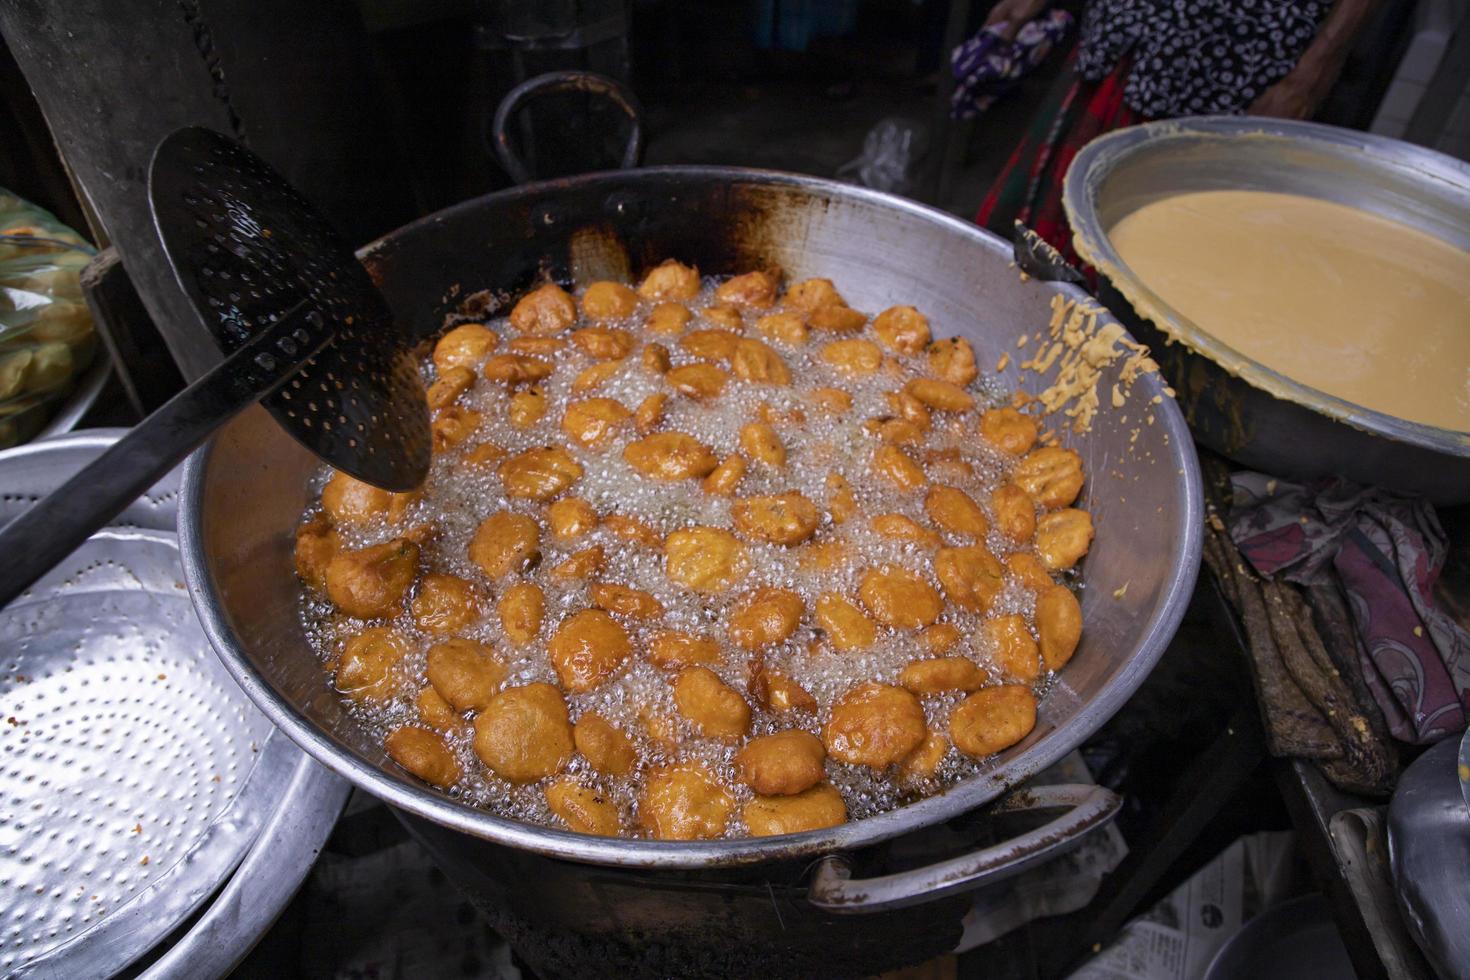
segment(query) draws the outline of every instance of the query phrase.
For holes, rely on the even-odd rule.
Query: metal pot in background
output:
[[[1414,227],[1470,250],[1470,165],[1439,153],[1391,139],[1324,125],[1250,117],[1202,117],[1134,126],[1099,137],[1079,152],[1066,175],[1064,201],[1078,254],[1099,270],[1101,299],[1133,334],[1148,344],[1178,398],[1194,434],[1202,443],[1246,466],[1293,479],[1340,475],[1360,483],[1422,494],[1443,505],[1470,501],[1470,435],[1410,422],[1364,408],[1299,383],[1229,348],[1187,320],[1129,272],[1107,235],[1122,217],[1160,198],[1193,191],[1239,189],[1299,194],[1347,204]]]
[[[1321,894],[1306,894],[1272,906],[1250,920],[1223,945],[1206,970],[1203,980],[1237,980],[1248,977],[1258,980],[1338,980],[1355,975],[1352,964],[1332,916],[1332,907]]]
[[[1470,896],[1465,889],[1465,869],[1470,859],[1470,732],[1461,739],[1447,738],[1424,752],[1404,773],[1389,804],[1387,826],[1390,861],[1399,904],[1407,927],[1441,979],[1470,976],[1470,938],[1465,927],[1470,918]]]
[[[1069,845],[1110,816],[1117,798],[1095,787],[1053,800],[1025,794],[1018,803],[1063,803],[1063,816],[1018,843],[980,844],[972,832],[920,852],[913,832],[951,822],[993,801],[1082,742],[1119,708],[1152,668],[1180,621],[1198,570],[1201,508],[1198,468],[1183,417],[1167,400],[1137,435],[1117,411],[1102,410],[1089,433],[1066,437],[1081,453],[1091,481],[1081,504],[1093,513],[1099,536],[1082,572],[1085,633],[1079,650],[1042,701],[1036,730],[979,774],[936,796],[864,820],[789,837],[688,842],[589,837],[508,820],[462,804],[412,779],[388,760],[379,742],[345,710],[303,637],[292,557],[293,531],[306,504],[315,460],[257,409],[242,414],[190,461],[179,521],[190,588],[205,628],[231,673],[276,724],[323,763],[404,812],[438,861],[525,953],[540,936],[555,953],[545,966],[562,974],[721,972],[724,966],[776,976],[865,974],[952,948],[965,902],[953,895]],[[1022,374],[1014,362],[1016,335],[1049,322],[1053,298],[1084,299],[1075,287],[1019,278],[1008,245],[971,225],[902,199],[823,180],[733,169],[688,167],[595,174],[501,192],[433,214],[367,247],[361,256],[404,330],[421,339],[436,333],[449,312],[491,318],[541,276],[576,284],[607,277],[628,280],[670,255],[715,274],[775,265],[792,277],[830,276],[857,308],[873,311],[901,302],[923,306],[939,336],[966,335],[986,366],[1012,355],[1000,384],[1037,391],[1047,381]],[[1163,390],[1159,378],[1146,377],[1132,391],[1141,406]],[[873,918],[860,912],[922,903],[910,911]]]

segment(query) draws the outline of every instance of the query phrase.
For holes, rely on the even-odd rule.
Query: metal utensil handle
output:
[[[331,334],[321,328],[318,313],[298,306],[157,410],[76,475],[0,529],[0,608],[9,603],[136,499],[226,421],[285,382],[298,367],[330,342]],[[302,327],[309,320],[313,329]]]
[[[1012,238],[1013,254],[1017,267],[1028,276],[1048,282],[1066,282],[1086,286],[1086,280],[1080,271],[1071,264],[1049,243],[1033,230],[1019,220],[1014,222]]]
[[[914,869],[867,879],[852,879],[850,862],[842,855],[829,855],[819,864],[807,893],[810,904],[836,914],[863,914],[911,906],[1006,879],[1032,866],[1077,848],[1087,833],[1111,821],[1122,807],[1122,797],[1104,787],[1088,784],[1064,784],[1023,789],[1002,800],[991,812],[1010,813],[1065,807],[1067,811],[1046,824],[1011,839],[953,859]]]
[[[524,184],[535,178],[512,146],[508,132],[509,122],[516,111],[533,97],[558,92],[581,92],[585,94],[602,96],[617,105],[629,118],[631,126],[620,169],[635,169],[641,161],[643,149],[642,108],[631,91],[619,82],[606,76],[587,71],[567,70],[538,75],[516,86],[500,102],[494,114],[489,142],[499,162],[516,184]]]

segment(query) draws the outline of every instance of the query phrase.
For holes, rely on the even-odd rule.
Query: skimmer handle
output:
[[[0,608],[12,601],[149,488],[225,422],[287,381],[299,367],[331,341],[332,332],[322,329],[319,314],[301,304],[255,336],[216,367],[167,402],[76,475],[0,529]]]

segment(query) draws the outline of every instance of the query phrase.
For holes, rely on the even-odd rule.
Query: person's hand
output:
[[[1246,111],[1252,115],[1301,120],[1309,119],[1325,99],[1336,79],[1338,71],[1315,66],[1303,61],[1283,78],[1258,96]]]
[[[1040,15],[1047,5],[1048,0],[998,0],[991,9],[984,24],[985,28],[998,24],[1004,24],[1004,30],[1000,33],[1008,40],[1013,40],[1022,25]]]

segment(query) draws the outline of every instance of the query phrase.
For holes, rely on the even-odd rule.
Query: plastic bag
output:
[[[0,448],[10,447],[33,436],[62,403],[96,355],[96,339],[91,316],[80,291],[79,274],[96,252],[92,246],[45,211],[0,188]]]
[[[894,193],[905,193],[910,190],[927,147],[927,132],[924,126],[911,120],[889,116],[879,121],[866,133],[862,154],[838,169],[837,177],[848,179],[867,187]]]

